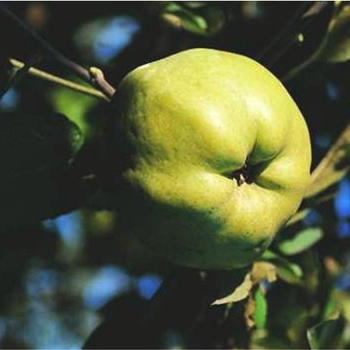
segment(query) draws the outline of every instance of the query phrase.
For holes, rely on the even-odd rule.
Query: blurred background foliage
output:
[[[108,210],[110,199],[107,192],[99,191],[81,203],[74,176],[68,176],[54,194],[43,185],[39,193],[6,193],[5,174],[1,178],[1,210],[17,224],[0,226],[0,348],[81,348],[92,332],[98,328],[86,347],[247,348],[350,348],[350,179],[346,172],[349,167],[349,135],[341,149],[341,169],[333,167],[321,197],[312,195],[306,200],[301,214],[280,233],[271,248],[255,266],[240,288],[220,299],[191,325],[184,318],[182,327],[171,326],[165,330],[157,320],[150,318],[146,327],[139,324],[151,299],[172,267],[156,258],[132,237],[120,234],[118,230],[118,213]],[[310,128],[314,169],[348,124],[350,113],[350,46],[348,35],[350,28],[350,5],[330,2],[124,2],[113,2],[86,2],[73,4],[56,2],[10,2],[5,5],[52,45],[68,57],[85,66],[96,66],[102,69],[108,81],[115,86],[131,70],[140,65],[176,52],[194,47],[209,47],[243,54],[258,60],[281,78],[299,106]],[[44,116],[40,124],[55,112],[66,116],[79,127],[84,143],[65,154],[58,165],[44,165],[65,174],[71,162],[79,174],[91,175],[97,172],[108,179],[110,168],[105,162],[113,163],[113,154],[108,151],[108,126],[112,116],[108,105],[94,98],[27,75],[3,95],[0,103],[1,131],[9,113]],[[71,80],[77,80],[54,60],[43,55],[37,44],[0,12],[0,78],[7,82],[6,57],[13,57],[25,62],[41,54],[40,68]],[[43,192],[49,193],[49,200],[59,192],[65,192],[64,200],[74,204],[66,208],[57,198],[60,216],[37,223],[22,219],[25,206],[31,214]],[[183,285],[177,301],[185,307],[201,293],[192,288],[192,281]],[[8,209],[11,196],[24,205],[10,204],[17,214]],[[0,152],[4,168],[8,167],[9,156]],[[56,158],[57,145],[44,157]],[[52,126],[46,123],[44,129],[51,139]],[[169,307],[163,312],[168,317],[177,310]],[[66,121],[66,134],[71,135],[71,125]]]

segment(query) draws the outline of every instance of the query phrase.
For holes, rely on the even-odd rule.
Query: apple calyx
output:
[[[251,166],[246,162],[243,167],[239,169],[234,171],[231,175],[232,179],[236,181],[239,187],[245,183],[250,184],[254,181],[251,169]]]

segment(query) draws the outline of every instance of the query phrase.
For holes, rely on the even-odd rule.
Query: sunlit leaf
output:
[[[323,191],[343,178],[350,169],[350,122],[343,132],[313,172],[311,176],[311,180],[305,196],[307,198],[312,197]]]
[[[329,26],[327,35],[323,43],[317,56],[317,59],[326,62],[333,63],[347,61],[350,57],[350,7],[347,3],[346,5],[339,5],[337,10],[334,14]]]
[[[51,93],[50,96],[54,109],[65,115],[69,116],[69,120],[70,119],[79,126],[85,138],[86,137],[90,137],[93,132],[87,120],[87,112],[99,102],[93,97],[81,94],[63,87],[55,87]]]
[[[212,305],[220,305],[230,303],[237,302],[244,299],[248,297],[250,291],[253,285],[250,273],[248,273],[245,277],[244,281],[229,295],[223,298],[218,299],[213,302]]]
[[[264,294],[263,293],[260,288],[258,288],[255,293],[254,298],[255,303],[255,307],[253,315],[254,322],[256,327],[259,328],[264,328],[266,324],[267,318],[267,312],[268,308],[267,301]]]
[[[188,1],[183,3],[183,6],[187,7],[191,9],[197,9],[207,5],[205,1]]]
[[[186,30],[196,34],[208,36],[216,34],[223,28],[225,21],[225,15],[221,6],[213,3],[197,3],[193,2],[194,6],[184,3],[170,2],[166,7],[161,15],[164,20],[171,25],[177,28]]]
[[[323,11],[327,4],[326,2],[319,1],[315,1],[313,5],[303,14],[302,18],[306,18],[311,17],[317,15],[322,11]]]
[[[211,305],[218,305],[236,302],[247,298],[253,287],[263,281],[274,282],[277,278],[276,273],[276,269],[275,265],[269,262],[265,261],[258,261],[253,264],[252,271],[246,274],[243,281],[229,294],[214,301]]]
[[[196,14],[185,8],[179,4],[174,3],[170,3],[166,8],[161,17],[170,24],[176,27],[185,29],[198,34],[202,34],[206,32],[207,28],[207,24],[204,18]]]
[[[297,233],[294,237],[290,239],[286,239],[279,243],[278,247],[280,251],[286,255],[292,255],[297,254],[303,251],[308,249],[316,243],[321,239],[323,235],[323,231],[319,228],[308,228]]]
[[[253,266],[251,274],[251,278],[254,284],[258,284],[263,281],[273,282],[277,280],[276,271],[276,266],[273,264],[269,262],[263,261],[258,261],[253,264]]]
[[[248,300],[245,306],[244,318],[246,326],[248,329],[252,329],[255,325],[254,317],[255,307],[255,301],[253,295],[253,293],[250,293],[249,296]]]
[[[342,335],[345,326],[345,322],[343,318],[339,317],[340,318],[328,320],[320,323],[313,327],[307,330],[307,336],[311,349],[331,349],[338,348]]]
[[[273,252],[269,250],[263,254],[262,259],[273,263],[276,267],[277,276],[283,280],[289,283],[294,284],[302,284],[303,272],[300,266],[287,260],[287,259],[281,257]]]

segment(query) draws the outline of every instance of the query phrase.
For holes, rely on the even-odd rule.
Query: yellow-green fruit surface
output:
[[[279,80],[258,63],[244,56],[210,49],[191,49],[140,67],[128,74],[118,88],[112,105],[116,113],[116,149],[115,162],[119,163],[120,214],[127,228],[156,253],[177,264],[204,269],[232,269],[247,265],[256,259],[269,245],[277,232],[298,208],[309,180],[311,156],[309,133],[305,122],[297,106]]]

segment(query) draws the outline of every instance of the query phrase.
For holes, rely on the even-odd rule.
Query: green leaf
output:
[[[262,289],[258,288],[255,293],[254,298],[255,303],[255,307],[253,315],[253,319],[256,327],[259,328],[264,328],[266,324],[267,318],[267,313],[268,307],[267,302],[265,296],[261,290]]]
[[[322,45],[318,53],[317,58],[318,60],[330,63],[334,63],[346,61],[350,59],[350,5],[346,4],[347,5],[339,5],[335,12],[328,28],[328,32]]]
[[[294,224],[297,223],[302,220],[306,217],[310,210],[310,208],[306,208],[296,212],[290,219],[286,224],[286,226],[289,226]]]
[[[177,28],[186,30],[199,35],[210,36],[215,34],[221,30],[224,25],[225,19],[225,15],[222,7],[216,4],[198,3],[193,2],[193,6],[187,3],[179,4],[181,3],[170,2],[166,7],[161,15],[164,20],[171,25]]]
[[[235,288],[233,292],[225,297],[216,300],[211,304],[214,305],[220,305],[230,303],[237,302],[244,299],[248,297],[250,291],[251,291],[253,284],[252,282],[250,273],[248,273],[245,277],[244,281],[236,288]]]
[[[23,113],[0,113],[0,158],[2,166],[2,170],[0,176],[21,176],[21,174],[31,172],[40,169],[68,162],[79,150],[83,143],[83,137],[80,129],[65,116],[58,113],[54,113],[46,115]]]
[[[340,317],[336,319],[331,319],[320,323],[313,327],[307,330],[307,336],[311,349],[331,349],[338,348],[341,342],[341,338],[345,327],[345,322],[343,318],[344,317]]]
[[[318,194],[342,179],[350,169],[350,122],[340,136],[313,172],[311,176],[311,180],[306,192],[305,198],[309,198]]]
[[[297,233],[294,237],[290,239],[284,240],[280,243],[279,242],[278,248],[283,254],[288,255],[294,255],[303,252],[311,247],[321,239],[323,235],[323,231],[319,228],[308,228]]]
[[[0,228],[17,227],[36,222],[53,214],[61,204],[61,199],[69,194],[68,192],[76,187],[71,181],[70,169],[72,160],[83,145],[83,137],[78,127],[63,115],[57,113],[45,115],[22,113],[2,113],[0,117],[0,159],[2,166],[0,177]]]
[[[303,272],[300,266],[296,264],[291,262],[284,258],[269,250],[266,250],[262,257],[262,260],[266,260],[271,262],[275,265],[277,269],[277,273],[278,277],[290,284],[302,284]]]
[[[69,116],[68,118],[74,123],[78,125],[83,134],[85,138],[91,137],[94,131],[91,127],[87,119],[87,112],[99,102],[96,99],[90,96],[84,95],[66,88],[64,87],[55,87],[51,93],[50,96],[54,110],[58,111],[63,114]]]

